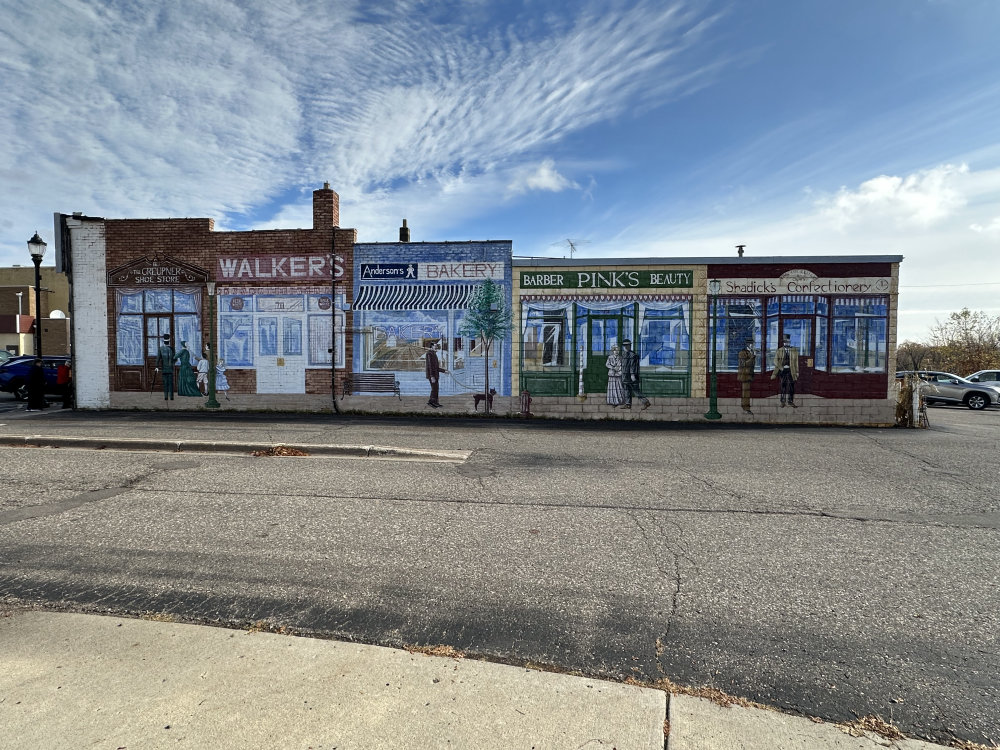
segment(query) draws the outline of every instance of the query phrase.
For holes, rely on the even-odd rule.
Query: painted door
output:
[[[293,314],[280,314],[272,316],[257,317],[259,354],[257,360],[257,393],[305,393],[305,384],[306,354],[304,337],[305,323],[303,315]]]
[[[590,315],[587,336],[587,347],[584,372],[584,392],[589,393],[600,393],[606,390],[608,376],[606,362],[613,345],[620,345],[621,339],[630,337],[628,333],[623,332],[623,315]]]
[[[162,381],[159,371],[158,352],[163,343],[164,336],[171,336],[171,346],[176,350],[179,344],[173,340],[171,315],[147,315],[145,317],[145,342],[144,346],[146,365],[146,382],[150,383],[150,388],[161,385]]]

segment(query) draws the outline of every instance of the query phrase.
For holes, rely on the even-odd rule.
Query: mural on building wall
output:
[[[487,379],[500,395],[510,395],[510,335],[487,346],[485,341],[461,332],[469,303],[477,288],[487,279],[501,287],[509,310],[511,296],[510,258],[511,242],[504,241],[440,243],[386,243],[356,244],[354,250],[354,295],[353,374],[392,374],[399,383],[401,395],[427,396],[432,407],[437,398],[483,391]]]
[[[535,294],[522,288],[520,300],[520,388],[541,395],[565,396],[606,393],[609,404],[619,407],[629,403],[629,384],[635,385],[643,395],[632,391],[643,405],[648,396],[690,396],[691,362],[691,294]],[[690,283],[691,271],[673,275],[675,280]],[[629,343],[627,358],[624,343],[627,339]],[[620,378],[621,396],[616,387]],[[647,284],[651,272],[645,270]],[[656,279],[669,275],[656,273]]]
[[[720,395],[734,395],[730,385],[734,375],[744,411],[750,411],[751,393],[758,398],[776,397],[779,406],[802,407],[801,394],[832,398],[885,398],[887,388],[886,375],[890,355],[889,348],[890,276],[824,277],[808,269],[793,268],[774,276],[723,278],[717,305],[717,326],[714,346],[720,380]],[[753,361],[749,361],[747,352],[753,352]]]
[[[251,370],[256,393],[306,393],[306,375],[309,370],[330,371],[332,365],[343,368],[345,358],[344,293],[333,297],[330,285],[306,285],[308,286],[218,287],[218,357],[226,362],[227,370]]]
[[[187,342],[196,353],[202,351],[202,293],[209,274],[206,270],[166,256],[152,256],[138,259],[108,272],[107,281],[115,316],[115,346],[111,371],[111,390],[152,392],[158,383],[162,384],[166,398],[172,398],[174,383],[170,383],[169,396],[165,376],[174,377],[162,363],[162,347],[173,341],[172,348],[182,341]]]

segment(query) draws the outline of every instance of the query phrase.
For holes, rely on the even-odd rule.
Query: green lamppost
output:
[[[721,287],[721,282],[717,279],[713,279],[708,282],[708,287],[712,300],[712,315],[711,338],[711,360],[710,398],[709,411],[704,414],[705,419],[715,420],[721,419],[722,415],[718,412],[717,383],[717,300]]]
[[[38,358],[42,357],[42,324],[41,311],[40,264],[46,251],[47,245],[36,231],[31,239],[27,242],[35,270],[34,285],[35,296],[34,347],[34,356]]]
[[[214,281],[207,281],[207,288],[209,299],[209,315],[210,319],[209,336],[209,362],[208,385],[208,399],[205,404],[205,408],[216,409],[221,406],[216,397],[216,370],[217,364],[216,359],[215,298],[215,289],[216,285]]]

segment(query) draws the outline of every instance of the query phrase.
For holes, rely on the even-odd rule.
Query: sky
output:
[[[37,230],[53,250],[53,212],[117,218],[210,217],[219,231],[311,227],[311,192],[327,182],[340,194],[340,225],[357,229],[359,242],[395,241],[404,217],[415,241],[512,239],[515,256],[573,256],[577,258],[735,256],[737,243],[746,245],[746,256],[902,255],[898,340],[927,341],[931,327],[964,307],[1000,315],[1000,0],[172,0],[168,3],[127,0],[0,0],[0,265],[31,265],[26,242]]]

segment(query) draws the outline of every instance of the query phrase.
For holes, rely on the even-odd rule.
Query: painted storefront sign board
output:
[[[306,254],[300,255],[278,254],[258,254],[256,255],[218,257],[216,269],[216,279],[221,282],[241,282],[263,280],[287,281],[292,280],[330,280],[332,267],[335,279],[344,276],[344,259],[338,255],[333,257],[333,264],[329,254]]]
[[[630,270],[609,269],[605,270],[581,271],[552,270],[542,271],[522,271],[520,275],[520,284],[522,289],[534,288],[565,289],[628,289],[687,288],[693,287],[694,272],[690,270]]]
[[[457,262],[368,263],[360,263],[360,281],[470,281],[490,279],[500,282],[506,278],[507,265],[503,262],[489,261],[461,261]]]
[[[819,277],[814,273],[801,268],[784,273],[779,278],[729,278],[721,279],[720,294],[725,295],[789,295],[812,294],[829,295],[834,294],[887,294],[892,288],[892,279],[888,277]]]
[[[162,287],[205,283],[208,278],[208,271],[166,256],[149,258],[144,257],[114,269],[108,273],[108,287]]]

